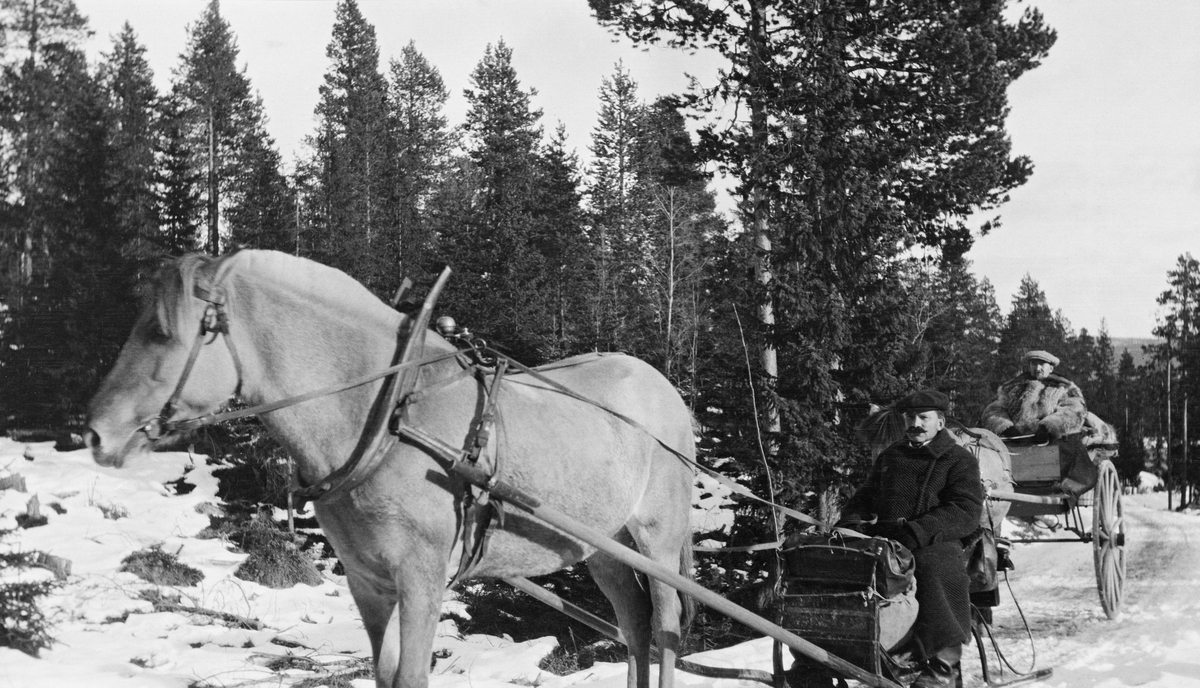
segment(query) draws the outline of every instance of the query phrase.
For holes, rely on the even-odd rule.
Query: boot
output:
[[[926,660],[924,668],[910,688],[954,688],[958,683],[961,654],[961,645],[955,645],[940,650]]]
[[[794,666],[783,674],[787,688],[835,688],[834,678],[823,672],[810,666]]]

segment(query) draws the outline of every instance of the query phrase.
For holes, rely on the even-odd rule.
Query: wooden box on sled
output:
[[[825,650],[875,674],[880,674],[879,629],[879,610],[874,583],[876,559],[860,553],[816,548],[806,548],[801,551],[785,552],[786,568],[781,606],[782,626]],[[808,669],[815,673],[828,673],[828,669],[805,656],[796,656],[796,666]]]

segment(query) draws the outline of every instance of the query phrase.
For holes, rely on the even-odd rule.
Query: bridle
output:
[[[234,396],[240,396],[243,383],[242,365],[230,333],[229,318],[226,310],[227,294],[220,284],[229,271],[229,263],[224,261],[210,284],[194,284],[193,295],[206,303],[197,334],[180,377],[172,393],[157,415],[143,422],[127,441],[125,454],[141,434],[154,441],[174,432],[193,429],[243,417],[261,414],[353,388],[384,378],[391,378],[381,392],[381,412],[370,421],[366,434],[370,441],[361,444],[346,462],[315,484],[308,487],[294,486],[294,494],[304,499],[328,500],[346,492],[365,480],[382,459],[387,449],[386,437],[396,437],[387,432],[391,410],[414,390],[418,368],[463,355],[458,349],[419,359],[415,353],[423,349],[425,332],[435,302],[450,275],[449,267],[443,270],[414,321],[406,314],[401,315],[400,332],[408,322],[408,339],[400,351],[398,362],[389,367],[352,380],[276,401],[237,410],[206,414],[192,418],[173,420],[178,403],[202,347],[222,335],[230,352],[237,377]]]
[[[199,299],[207,303],[201,317],[197,334],[194,339],[181,375],[172,393],[157,415],[144,422],[136,432],[143,432],[151,442],[184,428],[186,421],[171,420],[177,410],[177,405],[203,346],[213,342],[219,334],[225,341],[234,365],[237,382],[233,396],[240,395],[243,379],[241,362],[229,331],[229,320],[226,308],[227,296],[220,283],[227,271],[222,271],[213,281],[212,286],[195,285],[193,293]]]

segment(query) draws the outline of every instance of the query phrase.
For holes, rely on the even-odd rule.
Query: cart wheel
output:
[[[1111,461],[1105,460],[1100,465],[1098,482],[1095,488],[1095,503],[1093,509],[1093,520],[1092,539],[1097,586],[1102,606],[1109,619],[1116,619],[1120,613],[1125,577],[1125,528],[1121,498],[1120,482],[1115,468]]]

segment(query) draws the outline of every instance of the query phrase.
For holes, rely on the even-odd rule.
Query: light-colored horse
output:
[[[314,262],[274,252],[244,251],[218,259],[192,255],[165,265],[153,287],[152,297],[89,408],[87,441],[100,465],[120,466],[129,455],[152,450],[157,443],[142,428],[155,417],[180,380],[206,304],[195,296],[219,275],[227,299],[228,343],[215,334],[202,347],[177,403],[176,419],[212,412],[236,393],[249,405],[275,401],[383,370],[395,360],[401,316],[347,275]],[[691,552],[689,515],[693,478],[692,470],[653,439],[694,458],[691,414],[670,383],[647,364],[622,354],[571,358],[543,373],[558,383],[643,425],[643,430],[522,374],[506,377],[499,394],[494,442],[500,477],[551,506],[636,548],[657,562],[690,575]],[[438,458],[420,446],[397,440],[378,469],[363,484],[332,500],[316,503],[316,517],[339,555],[374,651],[377,687],[426,687],[443,590],[458,558],[452,556],[466,484]],[[684,603],[674,589],[655,581],[643,582],[631,568],[511,507],[473,575],[482,578],[547,574],[587,558],[593,578],[612,603],[629,645],[629,686],[648,687],[651,640],[661,651],[660,687],[671,687]],[[341,465],[360,442],[381,381],[263,414],[262,422],[296,460],[303,483],[316,484]],[[485,394],[479,382],[450,358],[421,368],[416,390],[428,390],[407,408],[406,422],[452,445],[464,448]],[[424,355],[454,351],[447,341],[430,331]]]

